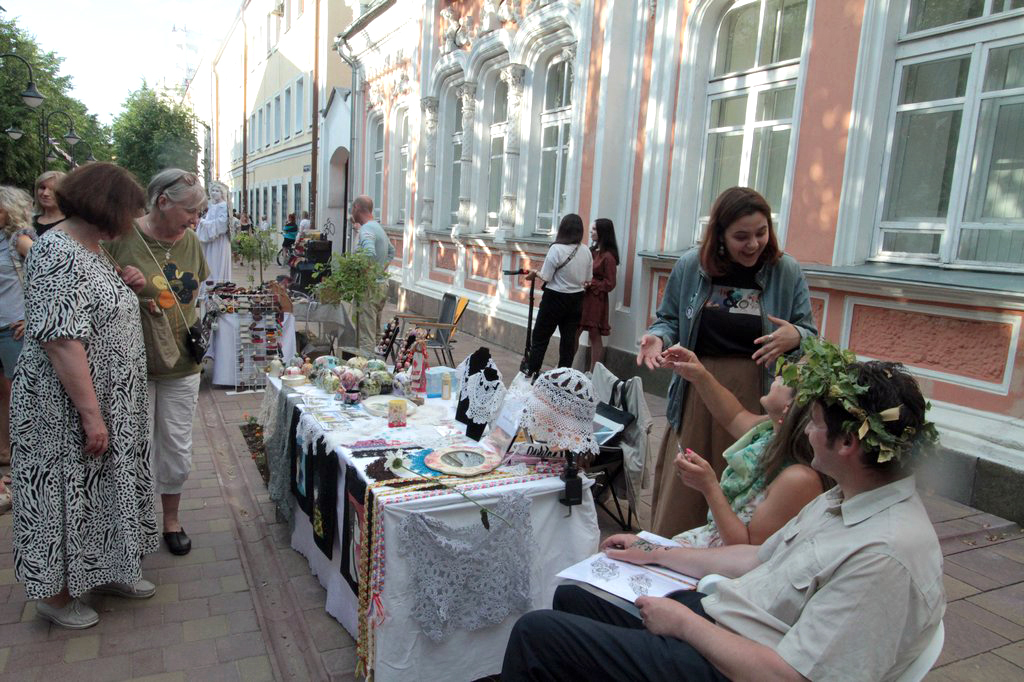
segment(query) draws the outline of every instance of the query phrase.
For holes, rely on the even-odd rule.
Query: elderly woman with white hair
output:
[[[200,240],[207,263],[210,269],[209,280],[216,282],[226,282],[231,280],[230,204],[226,187],[220,182],[211,182],[209,189],[209,203],[206,215],[199,222],[196,233]]]
[[[179,520],[178,510],[182,490],[191,470],[193,421],[200,381],[199,359],[193,357],[185,337],[198,318],[195,305],[200,285],[210,274],[201,243],[194,230],[206,201],[206,194],[196,175],[179,169],[167,169],[156,174],[147,187],[149,213],[141,218],[127,235],[106,245],[111,257],[124,269],[132,265],[141,272],[136,292],[140,300],[144,335],[147,346],[148,384],[150,403],[152,468],[163,511],[163,536],[171,554],[184,555],[191,550],[191,542]],[[160,333],[169,326],[170,334]]]

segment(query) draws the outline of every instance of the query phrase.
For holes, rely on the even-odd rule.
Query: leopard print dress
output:
[[[11,417],[14,563],[16,578],[22,582],[29,598],[46,598],[59,592],[66,585],[75,598],[97,585],[113,582],[136,583],[141,577],[141,556],[158,548],[148,437],[146,366],[137,299],[103,256],[91,252],[61,230],[52,230],[39,239],[29,254],[26,270],[26,339],[13,380]],[[109,449],[99,459],[83,453],[84,437],[79,415],[41,344],[58,339],[75,339],[84,344],[93,385],[109,435]]]

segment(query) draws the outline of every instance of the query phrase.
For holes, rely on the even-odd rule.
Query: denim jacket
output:
[[[667,348],[678,343],[690,349],[695,348],[701,313],[711,292],[712,280],[700,265],[699,248],[695,247],[684,253],[673,268],[657,313],[657,319],[646,333],[659,336],[663,341],[663,347]],[[764,265],[755,276],[755,280],[762,289],[762,304],[761,313],[763,336],[771,333],[777,327],[768,319],[769,315],[790,321],[800,333],[801,339],[818,334],[811,311],[808,288],[799,264],[790,256],[783,254],[778,263]],[[688,382],[674,374],[668,392],[667,419],[675,430],[680,428],[682,406]],[[766,393],[772,380],[772,367],[765,367],[762,377],[762,394]]]

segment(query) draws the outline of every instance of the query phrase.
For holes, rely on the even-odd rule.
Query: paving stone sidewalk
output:
[[[10,514],[0,515],[0,679],[21,682],[58,679],[91,680],[354,680],[355,644],[341,626],[323,610],[325,593],[302,556],[290,549],[288,525],[279,522],[238,426],[259,410],[262,393],[235,394],[203,384],[195,425],[194,471],[183,494],[181,518],[195,548],[187,557],[173,557],[164,548],[144,560],[145,575],[159,586],[153,599],[136,601],[97,596],[88,599],[101,615],[100,625],[86,631],[67,631],[42,621],[14,578]],[[1024,679],[1024,535],[1017,525],[934,496],[926,501],[946,556],[945,583],[949,601],[946,618],[946,646],[930,681]],[[491,347],[498,365],[508,379],[514,375],[521,353]],[[647,395],[655,421],[655,442],[664,430],[664,398]],[[460,345],[462,355],[484,342],[463,335]],[[617,530],[608,517],[599,512],[604,534]],[[649,503],[641,501],[641,520],[649,514]]]

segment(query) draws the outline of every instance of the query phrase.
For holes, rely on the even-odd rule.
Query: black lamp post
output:
[[[89,144],[83,140],[76,145],[72,147],[71,155],[72,157],[72,167],[74,168],[81,164],[79,162],[77,159],[77,149],[88,149],[88,155],[81,163],[82,164],[86,163],[95,162],[96,160]]]
[[[74,146],[82,140],[76,133],[74,127],[74,121],[68,113],[62,110],[55,110],[41,117],[40,123],[43,148],[43,171],[45,172],[47,162],[57,160],[58,156],[54,152],[49,133],[50,121],[54,115],[60,114],[67,119],[69,126],[68,132],[63,137],[64,140],[71,148],[72,155],[74,150]],[[72,158],[72,166],[74,162]]]
[[[30,108],[34,109],[41,105],[45,98],[38,90],[34,81],[33,73],[31,65],[22,57],[14,53],[5,53],[0,56],[0,60],[10,57],[18,60],[24,64],[28,71],[28,81],[25,89],[21,94],[23,102]],[[12,125],[7,128],[4,132],[13,140],[19,140],[23,135],[23,131],[16,126]]]

